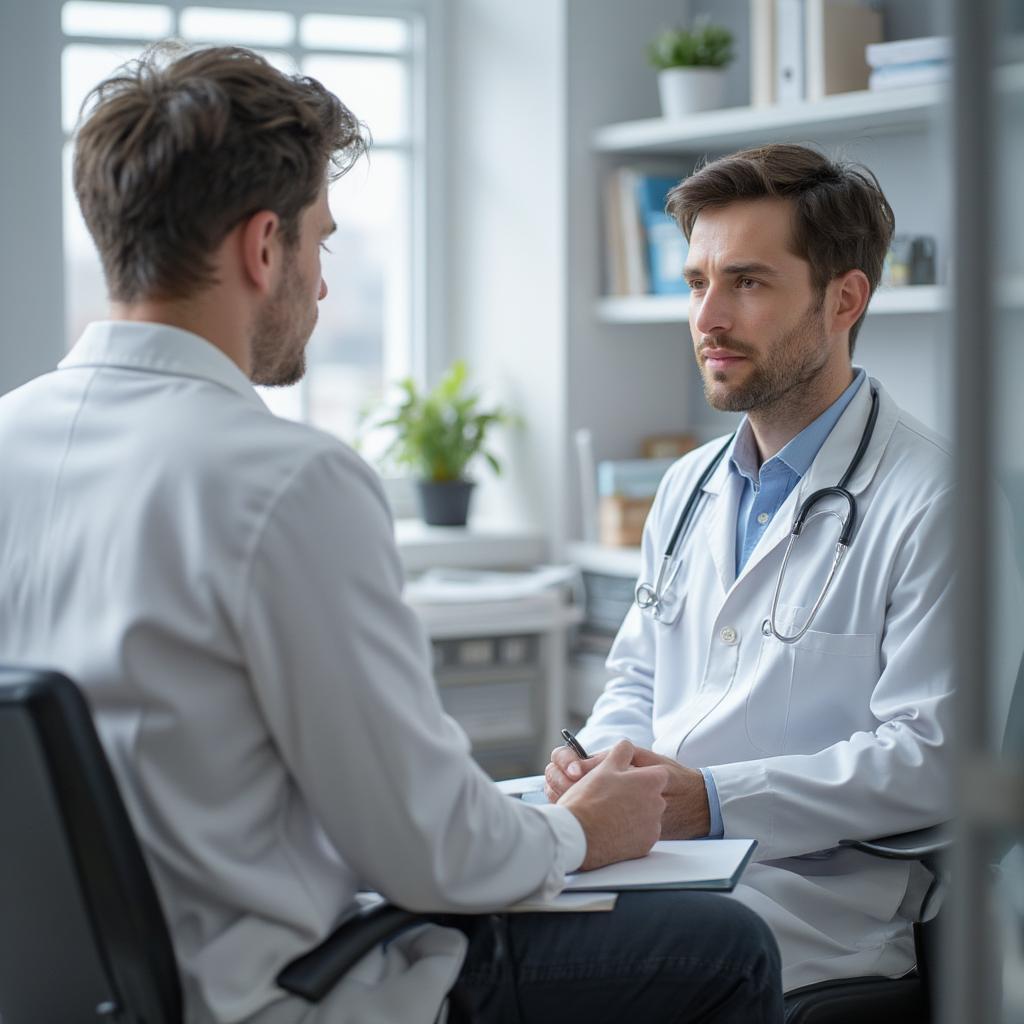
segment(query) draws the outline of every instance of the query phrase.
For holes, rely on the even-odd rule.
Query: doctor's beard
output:
[[[794,390],[802,388],[815,379],[827,364],[829,357],[824,326],[823,295],[816,299],[796,324],[767,346],[758,347],[727,335],[716,335],[713,340],[702,339],[697,351],[697,358],[703,381],[706,400],[716,410],[730,412],[746,412],[767,410],[782,403]],[[708,370],[703,358],[704,349],[719,346],[747,359],[749,368],[747,377],[727,390],[714,388],[714,384],[724,384],[730,376],[725,372]]]

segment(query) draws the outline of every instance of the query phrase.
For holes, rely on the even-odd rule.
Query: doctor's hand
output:
[[[661,835],[666,803],[663,793],[669,780],[669,772],[661,765],[634,767],[635,748],[625,739],[601,755],[600,762],[588,772],[558,800],[559,805],[568,809],[579,821],[586,835],[587,851],[580,869],[589,870],[619,861],[645,856]]]
[[[555,803],[568,791],[570,787],[585,775],[604,761],[609,751],[601,751],[586,759],[580,759],[569,746],[560,746],[551,751],[551,760],[544,772],[545,783],[544,791],[549,801]]]
[[[668,782],[665,790],[666,808],[662,824],[662,839],[689,839],[706,837],[710,830],[710,811],[704,777],[699,770],[688,768],[673,759],[636,746],[633,751],[632,764],[639,766],[661,766],[667,770]]]

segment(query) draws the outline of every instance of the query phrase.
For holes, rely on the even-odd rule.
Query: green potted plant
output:
[[[456,361],[433,390],[421,393],[412,379],[407,378],[398,383],[400,399],[373,427],[393,430],[393,437],[384,453],[385,459],[412,471],[417,478],[422,517],[430,525],[465,526],[471,492],[476,483],[466,476],[468,466],[479,454],[498,474],[502,471],[497,458],[483,446],[493,425],[512,422],[513,417],[501,407],[481,410],[479,395],[466,389],[467,364]]]
[[[733,35],[728,29],[710,23],[705,15],[695,19],[692,28],[665,29],[649,44],[648,59],[657,72],[663,118],[677,119],[698,111],[719,108],[723,102],[727,66],[733,59]]]

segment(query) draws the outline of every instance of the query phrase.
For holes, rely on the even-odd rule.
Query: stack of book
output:
[[[867,47],[867,60],[872,70],[869,79],[869,89],[874,90],[883,90],[948,81],[951,71],[951,51],[950,40],[945,37],[925,37],[873,44]]]
[[[682,294],[688,291],[682,273],[687,251],[686,239],[675,222],[665,211],[667,194],[680,180],[683,174],[650,173],[635,167],[620,167],[612,172],[606,181],[605,200],[605,236],[608,292],[613,295]]]

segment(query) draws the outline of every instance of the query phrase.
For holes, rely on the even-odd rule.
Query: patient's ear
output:
[[[278,254],[280,247],[280,219],[274,211],[263,210],[254,214],[240,226],[239,240],[242,272],[246,279],[262,294],[268,295],[273,291],[278,270]]]

